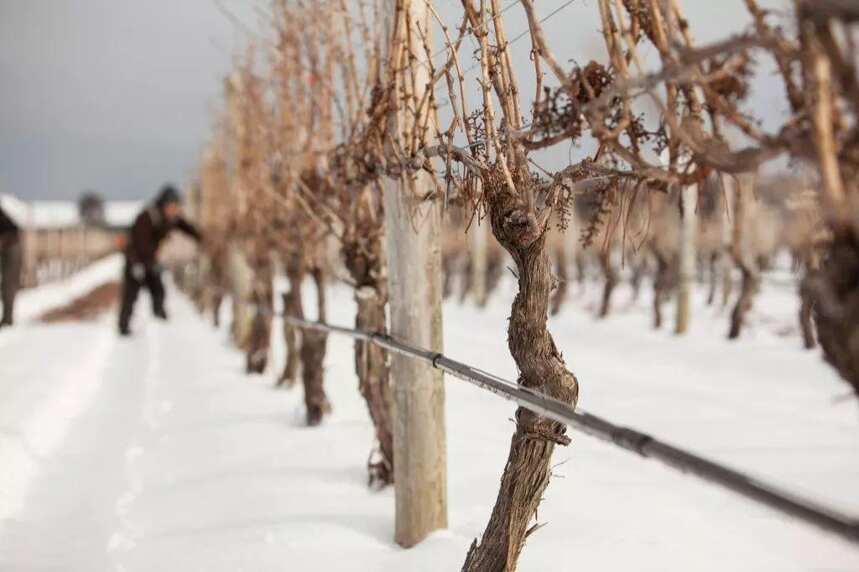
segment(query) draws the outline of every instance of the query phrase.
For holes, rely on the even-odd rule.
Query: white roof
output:
[[[5,194],[0,194],[0,206],[7,215],[19,226],[28,226],[31,218],[31,209],[30,205],[11,195]]]
[[[125,201],[106,201],[104,214],[106,225],[113,227],[130,227],[134,221],[135,218],[145,206],[145,202],[138,200],[127,200]]]
[[[77,225],[80,221],[77,203],[74,201],[50,200],[38,200],[30,202],[31,208],[31,213],[30,226],[39,229],[68,227]]]
[[[38,229],[60,228],[76,226],[81,223],[78,205],[77,201],[59,200],[38,200],[26,202],[7,194],[0,194],[0,205],[3,209],[19,226]],[[118,201],[105,201],[104,206],[105,223],[111,227],[130,227],[135,217],[145,205],[144,201],[136,200],[122,200]]]

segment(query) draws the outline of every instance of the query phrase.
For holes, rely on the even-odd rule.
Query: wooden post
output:
[[[681,190],[681,226],[679,250],[679,268],[675,334],[684,334],[688,329],[691,318],[691,301],[696,269],[697,199],[698,189],[697,185],[688,185]]]
[[[754,250],[754,231],[753,227],[756,216],[757,200],[755,193],[756,173],[743,173],[737,176],[737,183],[735,195],[735,202],[732,251],[734,262],[741,272],[742,278],[740,295],[732,312],[728,339],[735,339],[739,337],[746,316],[752,306],[754,297],[759,288],[759,267]]]
[[[229,245],[227,265],[228,280],[232,302],[233,314],[232,333],[234,341],[238,347],[245,349],[249,338],[252,319],[252,310],[249,302],[252,291],[252,271],[242,250],[237,244],[233,243]]]
[[[442,373],[429,365],[392,353],[390,371],[394,401],[394,473],[396,508],[395,542],[405,547],[414,546],[434,530],[447,527],[446,484],[446,437],[444,411],[444,390]],[[437,202],[415,205],[411,186],[422,188],[421,181],[414,184],[390,184],[385,191],[385,217],[388,257],[388,274],[390,298],[390,333],[395,339],[438,352],[442,352],[442,314],[441,251],[439,241],[441,209]]]
[[[433,531],[447,526],[446,436],[444,410],[444,390],[442,373],[428,365],[394,353],[391,357],[390,377],[393,397],[393,429],[395,500],[395,542],[404,547],[413,547]],[[384,193],[385,221],[389,289],[390,333],[395,339],[437,352],[442,352],[442,267],[440,241],[442,206],[438,200],[420,200],[432,186],[425,172],[387,184]],[[388,0],[389,24],[400,18],[400,33],[409,33],[414,41],[407,43],[405,49],[414,51],[408,56],[416,62],[426,57],[419,39],[431,29],[425,0],[400,0],[401,13],[397,11],[397,0]],[[426,66],[414,66],[414,82],[403,82],[404,98],[420,100],[429,80]],[[414,119],[404,111],[398,129],[413,123]],[[410,29],[405,29],[406,21],[410,22]]]
[[[729,303],[733,282],[732,272],[733,264],[731,257],[731,253],[733,222],[735,215],[736,180],[733,175],[720,175],[722,182],[725,203],[721,215],[721,243],[720,266],[722,285],[722,297],[721,304],[723,308]]]

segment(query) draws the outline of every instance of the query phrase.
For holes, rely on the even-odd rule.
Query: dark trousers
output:
[[[13,321],[14,305],[15,297],[20,286],[23,259],[21,243],[17,238],[0,244],[0,298],[2,298],[2,318],[0,324],[5,325],[11,325]]]
[[[127,263],[125,267],[123,277],[122,298],[119,319],[119,330],[127,330],[140,289],[146,287],[149,291],[151,299],[153,313],[161,318],[166,316],[164,307],[165,291],[160,272],[152,268],[146,268],[142,280],[138,280],[133,274],[132,265]]]

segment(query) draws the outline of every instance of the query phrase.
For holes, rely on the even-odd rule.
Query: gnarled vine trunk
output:
[[[733,280],[732,273],[733,269],[732,248],[734,233],[734,221],[736,214],[736,201],[737,189],[736,181],[731,175],[721,175],[719,179],[724,202],[719,208],[719,245],[713,254],[714,259],[711,268],[711,289],[708,299],[708,304],[715,302],[717,295],[717,290],[721,289],[721,307],[725,308],[729,303],[733,286]]]
[[[611,299],[613,292],[619,281],[618,273],[611,261],[611,252],[609,248],[599,253],[599,263],[605,279],[601,303],[598,315],[599,318],[604,318],[608,316],[611,306]]]
[[[371,459],[368,465],[370,485],[377,484],[383,486],[393,483],[394,477],[394,458],[391,401],[387,355],[383,349],[369,342],[357,340],[355,344],[356,371],[359,379],[359,389],[366,402],[375,431],[379,454],[376,461]],[[356,328],[364,330],[382,333],[386,331],[385,297],[380,288],[366,286],[356,289],[355,294],[358,309],[356,317]]]
[[[859,275],[859,235],[851,228],[840,228],[835,231],[831,244],[827,248],[819,271],[814,272],[812,280],[814,287],[814,305],[813,309],[819,342],[825,358],[853,388],[859,396],[859,287],[856,282]]]
[[[709,306],[714,302],[718,286],[718,279],[720,275],[722,253],[720,249],[711,253],[709,257],[708,291],[706,304]]]
[[[648,270],[647,258],[644,256],[636,256],[631,265],[632,274],[630,283],[632,287],[631,305],[635,303],[639,300],[641,289],[641,285]]]
[[[520,371],[519,384],[573,405],[577,402],[578,386],[575,376],[568,370],[547,328],[548,309],[553,282],[549,257],[545,247],[545,229],[540,229],[533,216],[513,197],[495,197],[489,202],[493,233],[513,258],[517,266],[519,291],[513,303],[508,329],[508,346]],[[514,571],[525,540],[533,528],[528,528],[551,477],[550,463],[555,444],[568,444],[564,425],[541,417],[521,407],[516,411],[516,425],[496,502],[487,526],[480,541],[472,544],[463,567],[464,572]]]
[[[324,331],[306,329],[302,334],[302,340],[300,352],[302,373],[305,395],[305,403],[307,411],[307,425],[312,426],[319,425],[324,415],[330,412],[331,408],[324,389],[324,360],[327,348],[328,333]],[[310,273],[316,289],[318,314],[317,319],[322,322],[326,322],[325,273],[320,267],[314,267]]]
[[[212,315],[213,326],[217,328],[220,326],[220,311],[227,285],[226,276],[226,254],[224,246],[220,245],[218,248],[214,248],[211,253],[206,289]]]
[[[488,260],[486,278],[487,286],[486,290],[487,298],[495,291],[500,283],[504,270],[504,256],[499,248],[490,249]]]
[[[248,346],[246,352],[246,373],[263,373],[267,366],[269,354],[271,325],[273,313],[273,273],[271,256],[267,249],[261,249],[252,259],[254,269],[253,280],[252,300],[254,305],[254,313],[249,334]]]
[[[284,315],[292,317],[302,319],[304,315],[302,296],[302,285],[305,274],[300,256],[288,255],[286,262],[286,275],[288,283],[288,291],[282,295]],[[301,329],[284,320],[283,328],[286,350],[286,362],[282,373],[277,382],[277,386],[292,387],[297,381],[301,359],[300,352],[302,334]]]
[[[800,308],[798,313],[799,323],[805,349],[812,349],[817,346],[817,341],[813,318],[814,301],[812,292],[811,283],[820,267],[818,254],[812,245],[805,247],[805,251],[801,257],[801,263],[803,275],[799,285]]]
[[[386,352],[374,344],[359,340],[355,341],[355,364],[361,396],[365,399],[370,417],[373,423],[378,444],[378,454],[368,462],[369,484],[384,486],[393,483],[394,454],[392,424],[392,398],[390,393],[389,372]],[[378,236],[369,236],[366,232],[357,240],[344,243],[343,248],[345,264],[355,284],[355,298],[357,306],[356,329],[384,334],[387,330],[386,315],[387,291],[381,240]]]
[[[820,345],[826,359],[859,396],[859,278],[859,157],[859,139],[856,132],[855,118],[859,113],[859,106],[855,105],[856,80],[853,60],[855,48],[851,40],[842,46],[833,33],[833,25],[838,18],[817,18],[815,2],[801,2],[800,7],[802,62],[807,91],[814,94],[809,111],[813,128],[813,137],[821,183],[821,201],[830,239],[824,249],[819,269],[810,274],[807,281],[809,292],[814,303],[813,311]],[[845,121],[838,104],[839,86],[851,105],[844,107],[852,113],[853,122]],[[849,10],[855,8],[852,2],[841,3],[843,23],[851,22]],[[846,34],[852,35],[855,30],[845,27]],[[844,132],[849,124],[850,132]]]
[[[798,314],[799,323],[805,349],[812,349],[816,347],[817,343],[813,320],[813,301],[810,295],[806,293],[804,285],[805,281],[803,278],[799,293],[801,302]]]
[[[728,339],[734,339],[738,338],[741,332],[746,316],[751,309],[753,305],[754,298],[759,289],[760,278],[756,269],[752,267],[752,263],[744,263],[740,264],[742,278],[740,295],[732,311]]]
[[[744,174],[739,176],[735,192],[734,229],[732,254],[736,264],[741,272],[742,278],[740,294],[732,311],[728,339],[735,339],[739,337],[747,315],[751,309],[756,295],[760,286],[760,273],[757,259],[753,252],[751,236],[757,198],[754,195],[754,175]]]
[[[656,264],[653,299],[654,325],[654,329],[660,329],[663,321],[662,310],[662,306],[667,298],[672,286],[672,265],[671,261],[667,255],[660,251],[654,249],[654,256],[656,260]]]

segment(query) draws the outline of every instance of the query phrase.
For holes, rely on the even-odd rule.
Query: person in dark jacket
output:
[[[22,250],[20,238],[20,230],[18,226],[6,212],[0,206],[0,300],[2,300],[2,318],[0,318],[0,327],[13,325],[13,318],[15,297],[19,288],[22,266]]]
[[[192,237],[199,242],[202,237],[194,226],[182,217],[181,197],[178,191],[171,185],[166,185],[161,190],[154,203],[142,211],[136,218],[129,232],[125,253],[126,260],[123,277],[122,298],[119,317],[119,331],[121,335],[130,335],[129,326],[135,303],[141,288],[146,287],[150,292],[153,314],[160,319],[168,319],[164,305],[165,291],[161,276],[162,269],[158,263],[157,254],[160,244],[175,229]]]

